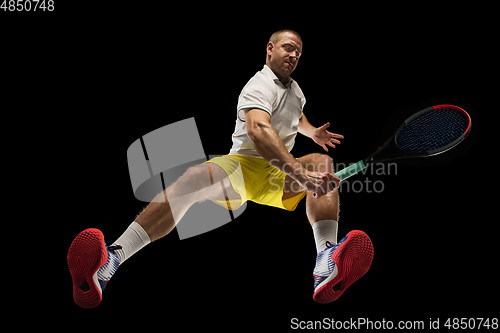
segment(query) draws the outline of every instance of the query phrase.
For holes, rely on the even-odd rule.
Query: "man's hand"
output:
[[[307,171],[306,169],[303,178],[300,182],[301,184],[307,191],[314,192],[314,197],[318,198],[334,190],[339,187],[340,183],[340,178],[331,173],[327,172],[323,172]]]
[[[326,130],[330,125],[330,123],[327,123],[322,126],[315,129],[312,133],[311,137],[314,141],[314,142],[323,147],[324,150],[328,152],[328,148],[325,146],[327,145],[333,148],[336,148],[335,144],[339,144],[341,143],[338,139],[344,139],[343,135],[332,133]]]

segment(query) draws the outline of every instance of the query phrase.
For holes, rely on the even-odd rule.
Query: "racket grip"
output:
[[[366,168],[366,166],[363,160],[361,160],[356,163],[349,166],[335,173],[335,175],[339,177],[342,181],[361,171]]]

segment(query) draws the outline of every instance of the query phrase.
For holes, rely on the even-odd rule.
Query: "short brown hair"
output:
[[[291,33],[298,37],[301,42],[302,42],[302,38],[301,37],[296,31],[289,29],[284,29],[277,31],[272,34],[269,40],[271,42],[274,44],[276,44],[280,41],[283,34],[287,32]]]

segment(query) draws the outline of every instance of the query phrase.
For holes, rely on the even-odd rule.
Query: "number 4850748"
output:
[[[499,325],[498,318],[448,318],[444,326],[449,329],[494,329],[498,329]]]
[[[3,0],[2,5],[1,3],[0,9],[13,12],[14,11],[54,11],[55,7],[54,0]]]

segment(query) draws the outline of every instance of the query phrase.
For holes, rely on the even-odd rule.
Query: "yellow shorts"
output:
[[[238,208],[246,201],[252,201],[261,204],[280,208],[291,211],[295,209],[302,198],[306,195],[306,190],[289,199],[282,200],[284,185],[286,174],[274,166],[270,165],[268,161],[264,159],[239,155],[225,155],[220,157],[216,157],[207,162],[219,165],[228,175],[232,186],[237,193],[241,196],[242,200],[225,200],[227,201],[211,200],[224,207],[234,210]]]

